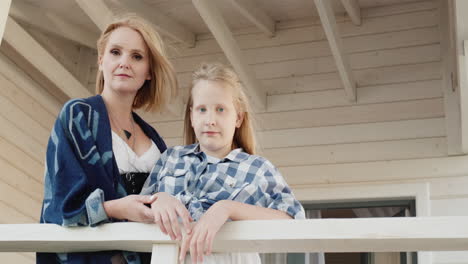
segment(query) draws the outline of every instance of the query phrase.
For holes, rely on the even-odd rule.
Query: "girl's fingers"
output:
[[[206,244],[206,229],[203,229],[197,240],[196,247],[197,253],[196,251],[197,258],[197,262],[198,260],[201,264],[203,262],[203,258]]]
[[[205,255],[211,255],[213,242],[214,238],[214,236],[210,233],[209,232],[206,238],[206,242]]]
[[[197,244],[198,234],[194,234],[192,238],[191,239],[190,244],[190,248],[191,262],[193,263],[197,263],[197,258],[196,254],[197,250]]]
[[[174,235],[173,241],[174,240],[176,239],[179,240],[181,239],[181,233],[180,229],[179,224],[176,213],[173,211],[168,211],[168,214],[171,225],[172,231]]]
[[[192,230],[191,231],[192,227],[190,223],[191,219],[191,218],[186,208],[182,206],[177,206],[176,209],[177,213],[181,219],[182,221],[182,223],[188,235],[189,234],[190,234]]]
[[[188,235],[184,237],[180,250],[179,262],[182,263],[185,259],[188,248],[189,250],[189,245],[191,240],[191,236]]]
[[[144,205],[140,205],[139,208],[141,208],[141,210],[143,217],[143,222],[150,223],[154,222],[154,218],[152,210]]]
[[[174,235],[172,229],[169,217],[165,211],[161,212],[161,215],[162,227],[163,225],[166,232],[166,234],[170,236],[172,240],[173,238],[174,240]]]

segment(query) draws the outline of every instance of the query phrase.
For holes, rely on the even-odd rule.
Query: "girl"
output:
[[[139,193],[152,167],[166,147],[165,143],[154,129],[132,111],[136,109],[155,110],[163,109],[177,88],[175,73],[164,54],[162,43],[156,32],[142,19],[132,16],[117,21],[107,26],[97,43],[99,71],[97,75],[96,91],[99,95],[83,99],[73,99],[65,104],[53,128],[47,149],[45,180],[45,192],[41,217],[41,223],[53,223],[65,226],[95,226],[102,223],[127,220],[142,222],[153,222],[153,213],[144,205],[152,202],[149,196],[135,195]],[[52,253],[38,253],[37,263],[142,263],[143,253],[111,251],[105,252],[58,254]],[[149,257],[145,262],[149,263]]]
[[[191,262],[218,263],[261,263],[258,254],[245,253],[215,254],[204,257],[211,254],[213,240],[220,227],[229,220],[278,219],[305,219],[304,210],[294,196],[279,172],[267,159],[255,155],[255,142],[251,114],[247,98],[235,73],[231,70],[219,64],[206,64],[194,72],[185,118],[185,142],[192,145],[169,148],[155,165],[143,189],[143,193],[148,194],[155,193],[156,201],[151,204],[155,220],[163,231],[173,238],[180,240],[181,234],[177,219],[181,218],[184,224],[193,219],[197,222],[184,238],[181,246],[180,259],[185,260],[186,251],[190,250]],[[190,214],[189,218],[183,209],[187,208]]]

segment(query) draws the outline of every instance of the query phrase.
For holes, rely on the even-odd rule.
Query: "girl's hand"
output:
[[[203,263],[203,255],[210,255],[212,251],[212,245],[215,236],[221,227],[229,218],[230,210],[229,211],[228,201],[219,201],[210,207],[207,211],[195,225],[191,233],[184,237],[180,251],[180,259],[181,263],[185,259],[186,253],[190,247],[191,259],[192,263]]]
[[[135,222],[142,222],[149,223],[153,222],[153,214],[150,208],[144,205],[154,202],[155,197],[150,196],[146,195],[128,195],[128,196],[118,199],[104,202],[103,206],[106,213],[109,217],[118,219],[123,220],[127,220]]]
[[[154,218],[154,222],[158,224],[160,228],[163,233],[170,236],[172,240],[182,240],[182,235],[179,222],[177,217],[180,217],[188,235],[191,231],[191,225],[190,223],[192,220],[188,211],[182,203],[177,199],[171,195],[165,192],[161,192],[154,195],[157,199],[151,204],[151,208]]]

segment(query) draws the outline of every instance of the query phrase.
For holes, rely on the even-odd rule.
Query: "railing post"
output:
[[[179,245],[175,243],[170,243],[172,244],[153,244],[151,260],[151,264],[163,264],[161,263],[168,264],[177,264],[178,262]]]

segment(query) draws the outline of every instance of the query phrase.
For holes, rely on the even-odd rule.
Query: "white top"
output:
[[[151,139],[151,145],[149,149],[139,157],[122,138],[116,133],[112,130],[112,146],[117,165],[119,169],[119,174],[123,174],[129,172],[144,172],[149,173],[152,169],[161,155],[161,154],[155,143]]]

